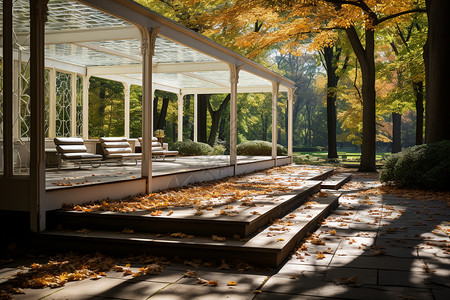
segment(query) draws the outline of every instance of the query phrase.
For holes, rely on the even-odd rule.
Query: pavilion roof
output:
[[[161,32],[156,39],[155,52],[153,59],[153,83],[155,88],[172,92],[185,94],[198,93],[225,93],[230,91],[230,63],[240,67],[238,92],[271,92],[273,82],[278,82],[282,91],[293,87],[293,82],[230,50],[130,0],[66,0],[50,0],[46,30],[46,65],[64,71],[105,78],[132,84],[141,85],[142,77],[141,35],[138,26],[159,27]],[[26,57],[29,46],[29,1],[25,0],[14,1],[14,30],[22,57]]]

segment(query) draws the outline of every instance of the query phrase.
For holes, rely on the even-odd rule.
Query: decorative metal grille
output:
[[[83,80],[82,76],[77,75],[76,82],[76,136],[81,137],[83,133]]]
[[[45,84],[44,89],[45,106],[44,110],[45,112],[44,127],[44,131],[45,137],[49,137],[49,124],[50,120],[49,113],[50,108],[49,107],[50,103],[49,97],[50,99],[50,71],[49,69],[45,69],[44,74],[44,80]]]
[[[19,59],[20,67],[20,71],[17,88],[15,92],[17,96],[19,103],[19,112],[17,121],[20,126],[20,138],[30,138],[31,131],[30,130],[31,115],[30,98],[30,66],[29,62],[21,62]]]
[[[71,74],[60,72],[56,72],[56,136],[61,137],[67,137],[71,136],[71,121],[70,117],[71,111]]]

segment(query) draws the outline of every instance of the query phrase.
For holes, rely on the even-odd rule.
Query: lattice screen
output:
[[[56,136],[61,137],[67,137],[71,136],[71,121],[70,117],[71,111],[71,99],[72,95],[71,88],[71,76],[73,75],[61,72],[56,72]]]
[[[44,122],[44,129],[45,137],[49,136],[49,110],[49,105],[50,99],[49,101],[50,95],[50,70],[46,69],[45,68],[44,75],[44,79],[45,83],[44,90],[45,106],[44,111],[45,117]]]
[[[83,133],[83,80],[82,76],[77,75],[76,82],[76,136],[81,137]]]

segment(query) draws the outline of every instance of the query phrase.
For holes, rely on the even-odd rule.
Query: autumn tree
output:
[[[375,80],[375,31],[390,20],[407,15],[411,13],[424,11],[423,1],[406,0],[402,1],[334,0],[288,0],[257,0],[253,1],[235,1],[232,6],[224,9],[215,15],[215,22],[222,24],[221,28],[228,28],[253,23],[257,21],[262,22],[264,28],[258,32],[249,32],[237,39],[237,44],[243,47],[249,47],[254,49],[251,55],[256,56],[267,47],[282,43],[284,51],[297,51],[298,40],[308,38],[314,33],[316,44],[324,47],[330,45],[329,33],[336,29],[344,30],[361,67],[362,73],[363,124],[360,171],[375,171],[376,137],[375,108],[376,99]],[[267,10],[270,8],[271,13],[261,14],[260,10]],[[357,28],[362,28],[362,34],[359,34]]]

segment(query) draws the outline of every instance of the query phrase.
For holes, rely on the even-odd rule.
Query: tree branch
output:
[[[425,13],[426,11],[426,9],[422,8],[415,8],[417,9],[413,9],[401,12],[388,16],[383,17],[378,19],[376,24],[373,25],[377,25],[385,21],[401,16],[406,14],[415,13]]]

